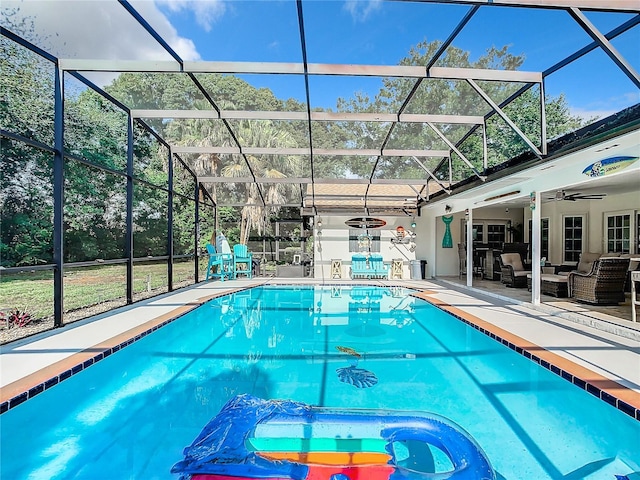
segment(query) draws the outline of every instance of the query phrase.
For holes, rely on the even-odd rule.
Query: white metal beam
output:
[[[572,7],[587,9],[609,11],[638,11],[638,5],[637,0],[444,0],[447,3],[469,4],[493,6],[509,6],[551,8],[557,8],[564,9]],[[443,0],[417,0],[426,3],[442,3]]]
[[[534,72],[511,70],[498,70],[467,68],[445,67],[433,67],[428,70],[427,75],[429,78],[450,79],[466,80],[467,79],[495,81],[520,82],[523,83],[540,83],[542,80],[542,72]]]
[[[59,59],[58,64],[60,68],[66,71],[96,71],[119,72],[181,72],[180,64],[176,61],[154,61],[132,60],[114,60],[92,59],[77,59],[70,58],[66,59]]]
[[[213,61],[184,61],[184,71],[195,73],[225,73],[232,74],[236,73],[241,74],[304,74],[304,64],[300,63],[266,62],[235,62]]]
[[[357,185],[362,184],[399,185],[412,187],[414,185],[422,186],[426,183],[425,179],[416,178],[412,179],[374,179],[370,180],[367,178],[320,178],[312,179],[308,177],[296,177],[270,178],[262,177],[256,179],[256,183],[262,183],[267,184],[272,183],[295,184],[332,184]],[[230,177],[208,176],[199,176],[197,182],[206,183],[254,183],[253,177]]]
[[[63,70],[76,71],[142,72],[182,72],[194,73],[199,72],[241,74],[293,74],[300,75],[305,73],[303,64],[268,62],[185,62],[183,68],[175,61],[106,60],[100,59],[67,59],[59,59],[59,65]],[[308,75],[365,76],[415,78],[468,79],[531,83],[539,83],[542,79],[542,72],[535,72],[447,67],[433,67],[428,70],[423,66],[389,65],[320,64],[308,64]]]
[[[311,155],[311,149],[305,148],[252,147],[214,146],[191,146],[171,145],[173,153],[184,154],[190,153],[197,154],[207,153],[212,154],[241,154],[264,155]],[[416,150],[386,149],[381,151],[374,149],[325,149],[313,148],[313,155],[340,156],[410,156],[433,157],[445,157],[449,155],[449,150]]]
[[[156,118],[169,119],[173,118],[188,119],[238,119],[261,120],[291,120],[308,121],[308,114],[304,112],[266,111],[225,110],[218,112],[214,110],[167,110],[135,109],[131,111],[134,118]],[[484,116],[459,115],[403,114],[376,113],[328,112],[311,112],[311,121],[339,121],[362,122],[390,122],[423,123],[430,122],[434,123],[475,125],[484,123]]]
[[[390,149],[385,149],[381,152],[383,156],[401,156],[399,157],[407,156],[430,157],[438,158],[443,157],[448,157],[450,153],[448,150],[412,150]]]

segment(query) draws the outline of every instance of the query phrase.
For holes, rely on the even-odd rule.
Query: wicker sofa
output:
[[[577,301],[585,303],[605,305],[614,305],[625,301],[624,286],[628,268],[629,268],[629,258],[613,257],[606,257],[602,256],[594,261],[589,272],[572,271],[568,275],[567,283],[568,287],[568,295]]]

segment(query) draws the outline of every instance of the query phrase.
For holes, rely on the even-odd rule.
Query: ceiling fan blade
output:
[[[575,193],[573,194],[565,195],[564,199],[567,200],[573,201],[580,200],[586,200],[601,199],[607,195],[605,194],[585,194]]]

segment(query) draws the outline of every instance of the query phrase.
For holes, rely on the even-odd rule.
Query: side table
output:
[[[402,259],[393,259],[391,265],[391,279],[402,279],[403,269],[403,263]]]
[[[341,279],[342,277],[342,267],[341,260],[339,259],[332,259],[331,262],[331,279]]]

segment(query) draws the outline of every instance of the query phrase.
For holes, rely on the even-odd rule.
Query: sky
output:
[[[132,4],[184,60],[275,62],[303,62],[296,3],[292,0],[259,1],[237,0],[131,0]],[[303,0],[303,10],[308,62],[377,65],[396,65],[420,41],[444,40],[471,7],[466,5],[401,2],[384,2],[377,0]],[[33,20],[35,33],[51,53],[62,58],[171,60],[170,56],[145,32],[116,0],[2,0],[2,26],[13,27],[23,16]],[[521,70],[542,71],[592,41],[566,11],[483,6],[452,44],[470,53],[471,60],[475,60],[492,47],[508,45],[511,54],[527,56]],[[599,48],[562,70],[547,77],[544,85],[548,95],[564,94],[572,111],[585,117],[608,115],[640,101],[640,91]],[[348,98],[359,92],[374,96],[382,84],[380,78],[318,77],[310,77],[311,106],[335,109],[337,96]],[[281,99],[292,97],[304,102],[306,89],[301,75],[252,75],[243,77],[256,87],[269,87]],[[635,27],[611,43],[636,70],[640,72],[640,27]],[[629,14],[585,12],[589,20],[604,33],[630,18]],[[92,76],[100,85],[110,81],[113,74]]]

